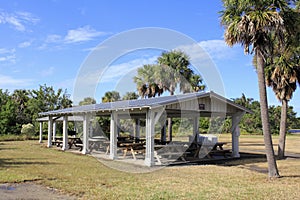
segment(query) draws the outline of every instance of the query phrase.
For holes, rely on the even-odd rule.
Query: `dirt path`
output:
[[[20,183],[18,184],[0,184],[0,200],[21,200],[19,199],[26,200],[52,200],[56,199],[65,200],[73,200],[77,199],[77,198],[62,194],[52,188],[48,188],[43,186],[32,183]]]

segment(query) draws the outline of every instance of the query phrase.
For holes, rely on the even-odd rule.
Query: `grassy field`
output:
[[[281,178],[274,180],[269,180],[266,173],[267,166],[265,160],[259,159],[236,161],[227,165],[210,165],[178,166],[168,167],[149,173],[128,173],[114,170],[105,166],[94,157],[60,151],[54,148],[49,149],[35,141],[20,141],[0,142],[0,183],[8,183],[30,181],[35,181],[36,183],[55,188],[64,193],[76,196],[81,199],[200,199],[299,199],[300,193],[300,136],[289,136],[287,140],[287,150],[288,154],[295,155],[299,158],[289,157],[287,159],[278,161]],[[263,141],[262,136],[243,136],[241,138],[241,151],[253,151],[255,152],[263,150]],[[222,141],[230,141],[229,135],[221,135],[219,139]],[[278,138],[274,138],[275,146]]]

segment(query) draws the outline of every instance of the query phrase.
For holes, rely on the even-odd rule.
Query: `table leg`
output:
[[[161,165],[161,163],[158,153],[157,155],[157,151],[154,151],[154,156],[156,159],[159,165]]]
[[[110,145],[108,145],[106,149],[106,154],[105,152],[106,156],[108,154],[110,149]]]
[[[126,147],[123,151],[123,158],[126,158],[127,150],[127,149]]]
[[[132,147],[131,148],[131,152],[134,160],[136,160],[135,152],[134,151]]]

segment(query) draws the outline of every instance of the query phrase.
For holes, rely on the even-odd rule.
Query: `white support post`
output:
[[[134,137],[136,138],[140,138],[140,119],[135,119],[134,126]]]
[[[120,123],[120,119],[118,117],[115,121],[117,127],[116,131],[117,129],[117,137],[121,136],[120,135],[120,125],[119,127]]]
[[[83,127],[83,145],[82,154],[86,154],[89,153],[88,144],[89,128],[90,117],[89,114],[85,114],[84,116]]]
[[[114,111],[113,110],[111,114],[110,127],[110,151],[109,158],[113,160],[117,158],[117,142],[118,126],[117,127],[118,120],[118,116],[116,112]]]
[[[53,119],[50,115],[49,117],[48,122],[48,139],[47,146],[49,149],[52,145],[52,140],[53,126]]]
[[[92,121],[90,120],[94,120],[90,118],[89,127],[89,131],[88,138],[92,138],[94,133],[93,132]]]
[[[245,113],[243,112],[239,112],[232,116],[232,125],[231,129],[232,137],[232,157],[240,157],[239,150],[239,138],[240,134],[239,123],[242,117]]]
[[[166,120],[165,123],[161,125],[161,142],[164,144],[166,141]]]
[[[54,142],[56,138],[56,133],[57,125],[56,121],[53,121],[53,129],[52,138]]]
[[[68,116],[63,116],[63,141],[62,150],[64,150],[64,151],[68,149]]]
[[[193,139],[197,142],[198,141],[199,133],[199,117],[195,116],[197,117],[193,117]]]
[[[239,126],[236,126],[236,127],[232,133],[232,157],[240,158],[238,157],[240,157],[239,150],[239,142],[240,130]]]
[[[39,143],[43,143],[42,142],[43,137],[42,139],[43,130],[43,123],[41,120],[39,123]]]
[[[168,120],[168,136],[170,143],[172,140],[172,118],[168,118],[167,122]]]
[[[153,111],[149,109],[146,113],[146,152],[144,164],[147,166],[151,167],[152,166],[155,164],[154,161],[154,125],[155,127],[154,118],[154,113]]]

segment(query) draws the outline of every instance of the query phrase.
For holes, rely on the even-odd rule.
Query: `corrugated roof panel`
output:
[[[106,111],[123,109],[140,108],[147,107],[149,108],[166,105],[179,102],[201,97],[209,96],[213,96],[217,98],[222,99],[226,102],[231,104],[240,109],[249,112],[249,110],[241,106],[236,104],[229,100],[223,97],[212,92],[200,92],[196,93],[190,93],[178,95],[168,96],[164,96],[152,98],[132,100],[129,100],[113,102],[104,103],[88,105],[78,106],[73,107],[64,109],[51,111],[47,112],[39,113],[41,116],[56,115],[68,114],[81,113],[91,112]]]

